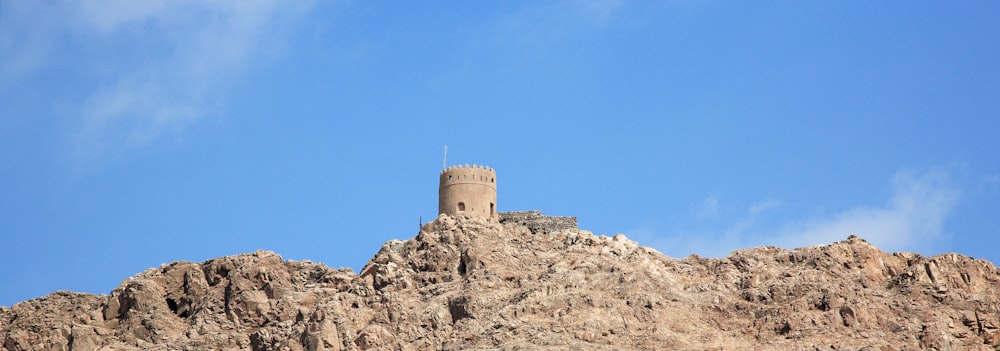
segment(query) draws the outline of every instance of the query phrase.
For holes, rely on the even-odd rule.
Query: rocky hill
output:
[[[306,261],[287,261],[269,251],[214,259],[201,263],[179,262],[151,269],[129,278],[107,296],[61,292],[0,309],[1,350],[206,350],[210,349],[305,350],[643,349],[718,350],[996,350],[1000,342],[1000,274],[992,263],[955,254],[926,257],[909,253],[886,253],[853,236],[842,242],[793,250],[765,247],[737,251],[722,259],[670,258],[618,235],[610,238],[571,228],[553,232],[531,229],[523,223],[500,223],[474,218],[441,216],[409,240],[387,242],[359,274]]]

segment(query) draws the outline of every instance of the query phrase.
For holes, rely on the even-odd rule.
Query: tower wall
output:
[[[496,218],[496,205],[497,194],[495,171],[491,168],[475,165],[467,165],[455,166],[444,169],[441,173],[439,187],[439,214],[479,216],[489,218]]]

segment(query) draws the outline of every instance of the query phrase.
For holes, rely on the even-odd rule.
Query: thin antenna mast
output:
[[[447,157],[447,153],[448,149],[446,144],[445,143],[444,150],[444,157],[443,162],[442,169],[446,169],[447,167],[447,162],[446,164]]]

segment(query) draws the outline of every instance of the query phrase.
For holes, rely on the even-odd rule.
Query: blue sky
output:
[[[446,144],[449,164],[486,164],[498,171],[499,210],[541,209],[547,214],[578,216],[581,227],[603,235],[620,233],[671,256],[721,257],[736,249],[769,244],[789,248],[834,242],[855,233],[887,251],[955,252],[999,262],[1000,238],[1000,3],[993,1],[943,2],[793,1],[745,2],[687,1],[423,2],[265,1],[14,1],[0,2],[0,182],[0,306],[62,290],[107,293],[129,275],[176,260],[198,261],[261,249],[276,251],[285,257],[359,269],[385,240],[415,236],[420,221],[435,218],[437,181]]]

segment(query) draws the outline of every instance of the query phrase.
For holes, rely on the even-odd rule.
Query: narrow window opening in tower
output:
[[[449,181],[452,180],[453,176],[449,175],[448,179]]]
[[[464,202],[459,202],[458,205],[458,211],[460,212],[464,212],[465,210],[465,206]]]
[[[494,213],[494,203],[491,202],[490,205],[490,210],[489,215],[491,215],[491,217]]]
[[[491,177],[491,183],[495,182],[493,177],[492,179]]]

